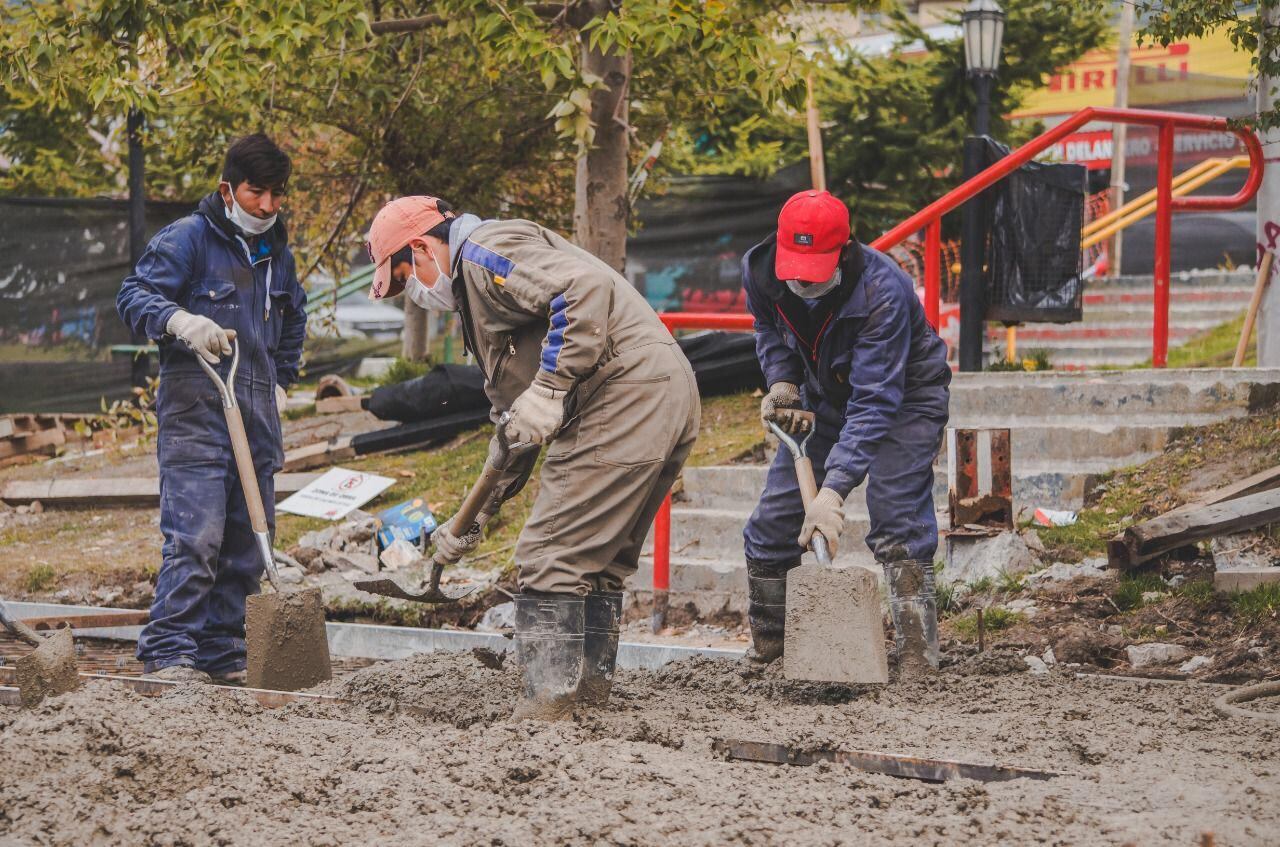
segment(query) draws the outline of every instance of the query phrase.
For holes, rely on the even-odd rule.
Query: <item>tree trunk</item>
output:
[[[575,184],[574,226],[576,243],[621,272],[624,265],[629,212],[628,193],[628,103],[631,63],[629,55],[607,54],[589,48],[587,33],[582,33],[582,69],[605,80],[605,87],[592,93],[591,117],[595,130],[595,140],[589,151],[578,159]],[[610,0],[587,0],[595,16],[606,14],[611,6]]]
[[[1256,208],[1257,262],[1261,261],[1263,254],[1280,252],[1280,168],[1270,166],[1265,169],[1261,186],[1257,195]],[[1280,286],[1271,285],[1264,295],[1257,318],[1257,366],[1272,367],[1280,365]],[[1269,111],[1275,106],[1280,78],[1262,77],[1257,82],[1257,107],[1259,114]],[[1270,164],[1280,154],[1280,129],[1272,129],[1259,133],[1264,156]],[[1258,14],[1264,17],[1264,24],[1269,27],[1280,25],[1280,8],[1259,8]]]
[[[402,339],[402,357],[410,361],[419,362],[426,361],[429,347],[428,328],[429,313],[406,296],[403,305],[405,318]]]
[[[131,267],[135,267],[140,260],[147,245],[145,209],[145,152],[141,136],[144,125],[144,118],[141,112],[133,108],[127,115],[128,209],[128,230]],[[151,358],[149,354],[134,354],[131,366],[131,385],[136,388],[145,388],[150,372]],[[131,343],[139,346],[147,344],[148,340],[142,333],[131,333]]]

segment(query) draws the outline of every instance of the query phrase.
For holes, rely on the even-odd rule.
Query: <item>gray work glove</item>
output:
[[[512,442],[524,442],[538,445],[545,443],[553,436],[563,423],[566,391],[553,389],[534,383],[517,398],[510,409],[511,419],[507,426],[508,436]]]
[[[844,524],[843,499],[838,492],[824,487],[819,491],[806,510],[801,532],[797,540],[801,547],[808,548],[815,530],[825,538],[832,559],[836,555],[839,536]]]
[[[453,522],[453,517],[436,528],[430,536],[435,549],[434,558],[448,565],[456,565],[462,557],[476,548],[481,540],[483,526],[492,518],[489,514],[482,512],[477,516],[475,528],[461,536],[454,536],[450,530]]]
[[[275,397],[278,416],[283,416],[286,410],[288,396],[285,388],[277,384],[275,387]]]
[[[783,430],[793,434],[806,432],[809,427],[809,420],[805,417],[793,414],[797,411],[802,411],[800,392],[795,384],[787,382],[777,382],[772,385],[762,401],[760,412],[761,419],[763,423],[773,422],[778,424]]]
[[[218,364],[222,355],[228,355],[232,353],[231,341],[235,338],[235,331],[223,328],[207,317],[192,314],[180,309],[171,316],[166,325],[166,332],[180,339],[194,352],[210,364]]]

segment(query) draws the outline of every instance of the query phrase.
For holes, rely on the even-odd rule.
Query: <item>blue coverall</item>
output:
[[[867,498],[871,529],[865,540],[880,563],[911,559],[932,561],[937,545],[937,526],[933,500],[934,467],[948,415],[950,373],[945,345],[928,323],[909,277],[886,255],[852,241],[844,253],[841,286],[822,297],[807,301],[791,292],[774,274],[776,236],[771,236],[743,256],[742,271],[748,306],[754,317],[757,353],[768,386],[783,380],[801,386],[803,407],[816,413],[815,430],[808,447],[819,486],[833,489],[844,498],[869,475]],[[767,571],[784,571],[798,564],[802,551],[796,540],[805,517],[791,455],[780,449],[768,474],[765,490],[744,531],[745,557]]]
[[[118,312],[132,330],[159,342],[160,380],[157,403],[163,557],[149,622],[139,638],[137,653],[147,672],[183,664],[218,676],[245,668],[244,622],[246,597],[258,591],[263,565],[255,544],[217,389],[182,342],[166,334],[167,321],[180,308],[236,331],[241,355],[234,389],[241,408],[271,532],[274,528],[273,476],[283,465],[282,436],[273,385],[287,386],[297,380],[306,324],[305,301],[282,222],[257,239],[243,235],[225,216],[223,200],[216,192],[203,199],[196,212],[167,226],[153,238],[132,274],[124,280],[117,298]],[[216,369],[225,380],[231,359],[225,355]]]

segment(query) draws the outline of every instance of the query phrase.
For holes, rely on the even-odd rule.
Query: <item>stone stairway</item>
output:
[[[1067,324],[1026,324],[1017,329],[1018,352],[1023,356],[1036,349],[1046,350],[1054,369],[1079,369],[1140,364],[1150,359],[1154,293],[1151,275],[1089,281],[1084,294],[1084,321]],[[1242,314],[1248,306],[1254,282],[1254,270],[1246,268],[1233,271],[1190,272],[1176,275],[1171,282],[1169,325],[1169,347],[1174,347]],[[1006,342],[1004,328],[993,327],[988,330],[987,349],[1004,348]]]
[[[1014,511],[1041,508],[1077,509],[1099,473],[1143,462],[1157,454],[1181,427],[1201,425],[1250,413],[1280,397],[1280,369],[1207,369],[1191,370],[956,374],[952,385],[951,424],[964,427],[1007,427],[1011,428]],[[763,465],[729,465],[687,468],[672,509],[671,603],[678,606],[692,601],[702,615],[746,609],[746,585],[741,531],[763,487],[767,468]],[[862,540],[868,528],[864,485],[850,494],[837,564],[875,566]],[[651,536],[639,571],[629,583],[637,601],[647,602],[652,581]],[[946,527],[946,449],[936,464],[934,492],[941,527]]]

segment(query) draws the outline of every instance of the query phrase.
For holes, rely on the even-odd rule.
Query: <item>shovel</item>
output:
[[[497,446],[496,455],[489,456],[481,473],[452,520],[450,531],[456,538],[480,530],[475,519],[491,495],[508,463],[510,455],[510,446],[505,430],[511,419],[511,412],[503,412],[498,419],[495,430]],[[437,604],[453,603],[472,593],[475,589],[467,589],[457,594],[449,594],[440,589],[440,580],[446,564],[436,553],[432,559],[432,572],[426,589],[413,592],[407,590],[391,579],[366,580],[353,582],[355,587],[366,592],[398,599]]]
[[[810,544],[817,560],[817,565],[800,565],[787,573],[783,662],[784,676],[789,679],[852,684],[888,683],[887,657],[884,643],[878,581],[870,571],[860,567],[834,568],[830,554],[828,541],[820,532],[814,532]],[[807,508],[817,494],[815,475],[805,447],[814,430],[811,413],[803,413],[809,422],[807,435],[799,442],[771,420],[767,426],[792,455],[803,505]]]
[[[318,588],[284,593],[276,566],[263,503],[243,420],[233,387],[239,360],[238,340],[233,339],[233,356],[226,381],[197,353],[195,359],[214,383],[219,393],[255,541],[269,581],[275,593],[248,596],[246,609],[247,683],[249,687],[293,691],[313,686],[332,677],[321,592]]]
[[[36,648],[33,652],[18,659],[15,664],[20,700],[23,706],[35,706],[47,695],[57,695],[73,690],[79,685],[73,638],[69,629],[61,629],[44,638],[24,623],[11,617],[4,605],[0,601],[0,624],[13,635]]]

